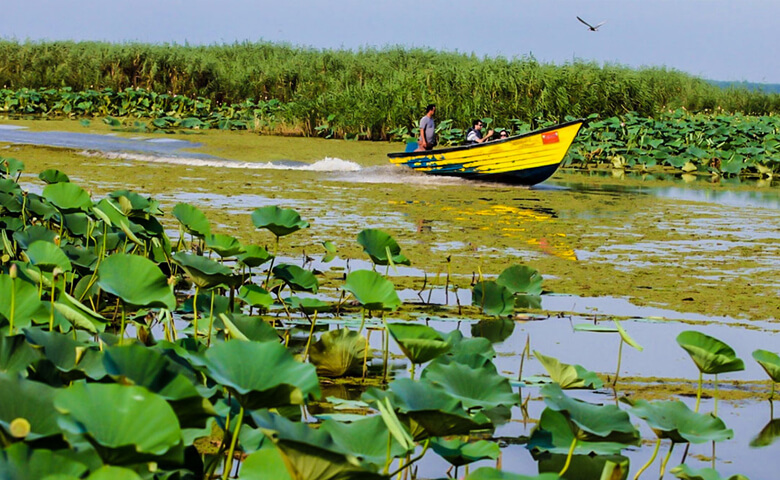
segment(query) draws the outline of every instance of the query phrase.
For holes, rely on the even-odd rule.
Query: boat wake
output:
[[[246,162],[215,158],[176,156],[164,156],[124,152],[82,151],[82,155],[90,157],[98,157],[115,160],[137,161],[151,163],[200,167],[241,169],[264,170],[290,170],[324,172],[354,172],[362,170],[360,165],[354,162],[337,158],[329,157],[311,163],[288,160],[281,160],[269,162]]]
[[[407,184],[423,186],[465,185],[474,184],[475,182],[454,177],[432,176],[406,168],[392,165],[383,166],[367,167],[362,169],[358,172],[347,172],[333,177],[334,180],[356,183],[376,183]]]

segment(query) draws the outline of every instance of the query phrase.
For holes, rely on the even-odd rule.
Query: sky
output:
[[[399,0],[303,0],[297,1],[227,0],[4,0],[0,20],[0,38],[18,41],[71,40],[93,40],[119,42],[214,44],[266,41],[324,49],[356,49],[368,47],[408,46],[510,58],[532,56],[540,62],[562,64],[576,60],[626,65],[631,67],[654,66],[683,71],[710,80],[780,83],[780,62],[776,61],[780,36],[780,0],[503,0],[489,1],[433,0],[421,1]],[[594,33],[576,19],[577,15],[592,24],[607,22]]]

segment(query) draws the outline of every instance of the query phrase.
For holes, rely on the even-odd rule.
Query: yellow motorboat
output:
[[[506,138],[477,144],[439,149],[388,154],[390,161],[428,174],[460,177],[470,179],[526,185],[533,185],[545,181],[557,170],[585,120],[581,119]]]

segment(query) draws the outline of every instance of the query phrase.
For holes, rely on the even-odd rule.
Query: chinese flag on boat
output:
[[[542,140],[544,145],[548,144],[557,143],[559,142],[559,138],[557,130],[552,132],[544,133],[542,135]]]

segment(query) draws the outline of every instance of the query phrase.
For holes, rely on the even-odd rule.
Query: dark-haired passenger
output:
[[[485,125],[481,120],[475,120],[472,125],[472,128],[468,129],[466,135],[466,144],[471,145],[485,142],[489,140],[494,133],[492,129],[488,131],[484,137],[482,131]]]
[[[427,105],[425,114],[421,119],[419,123],[419,139],[417,151],[432,150],[436,144],[435,123],[433,119],[436,109],[436,105],[434,104]]]

